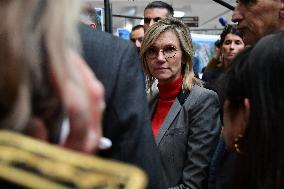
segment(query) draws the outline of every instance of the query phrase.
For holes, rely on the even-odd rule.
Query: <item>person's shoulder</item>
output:
[[[139,169],[133,166],[128,165],[91,156],[85,155],[42,142],[20,134],[6,131],[0,131],[0,186],[8,188],[38,188],[41,186],[54,189],[63,188],[84,188],[88,189],[95,188],[108,188],[112,189],[117,188],[145,188],[146,184],[146,178],[143,172]]]
[[[101,31],[99,30],[93,29],[84,24],[81,23],[79,26],[79,32],[83,40],[86,39],[89,41],[95,41],[94,44],[105,44],[114,45],[127,46],[133,43],[131,43],[131,42],[114,35],[110,33]],[[120,49],[115,49],[118,50]]]
[[[211,78],[215,71],[213,70],[209,70],[205,72],[204,72],[202,76],[202,80],[206,82],[208,82]]]
[[[191,88],[191,93],[206,94],[204,95],[208,94],[209,95],[215,94],[217,93],[212,90],[206,88],[202,86],[197,85],[193,85],[192,90]]]
[[[217,93],[212,90],[202,87],[203,86],[194,85],[192,88],[190,94],[194,97],[192,98],[198,99],[198,102],[201,101],[204,103],[204,102],[209,100],[210,101],[215,101],[217,100],[218,102],[218,97]]]
[[[222,67],[218,67],[216,68],[215,68],[204,73],[203,72],[203,77],[207,79],[207,78],[211,79],[212,76],[214,80],[216,76],[217,77],[224,71]]]

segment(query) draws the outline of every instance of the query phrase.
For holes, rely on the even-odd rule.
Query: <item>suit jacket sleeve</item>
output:
[[[144,78],[141,65],[136,47],[131,43],[119,38],[103,32],[93,31],[81,25],[81,34],[84,56],[88,63],[94,71],[97,77],[103,84],[105,88],[105,95],[106,107],[103,120],[103,135],[112,140],[113,145],[109,150],[98,152],[100,156],[117,160],[133,164],[142,168],[147,174],[149,181],[148,188],[158,189],[165,188],[161,169],[161,165],[158,152],[150,126],[150,121],[144,87]]]
[[[206,92],[201,93],[193,106],[189,111],[189,117],[190,117],[188,125],[190,126],[189,131],[188,144],[187,153],[187,157],[183,173],[182,181],[180,185],[174,188],[181,188],[202,189],[207,188],[207,182],[208,176],[209,166],[219,135],[221,123],[220,124],[219,109],[219,103],[218,99],[217,94],[212,91],[206,90]]]

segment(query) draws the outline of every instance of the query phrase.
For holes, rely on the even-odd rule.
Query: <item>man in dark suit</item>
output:
[[[131,163],[140,167],[145,171],[149,178],[149,183],[148,188],[158,189],[159,188],[165,188],[161,169],[161,165],[154,139],[150,126],[150,120],[147,107],[146,96],[144,88],[144,78],[142,73],[142,69],[135,46],[130,42],[100,31],[94,30],[86,25],[80,24],[80,31],[81,39],[83,50],[83,56],[105,88],[105,97],[106,107],[103,120],[103,135],[111,140],[113,144],[111,148],[107,150],[98,152],[100,156]]]

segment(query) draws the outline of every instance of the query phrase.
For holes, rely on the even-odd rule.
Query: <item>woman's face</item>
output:
[[[227,34],[224,41],[222,45],[222,51],[223,57],[225,61],[226,62],[230,62],[245,46],[243,40],[237,35],[230,33],[228,34]]]
[[[174,31],[166,31],[162,33],[161,33],[151,46],[147,49],[145,54],[147,63],[149,68],[149,70],[152,76],[156,78],[161,85],[166,84],[175,80],[181,75],[182,53],[179,40]]]

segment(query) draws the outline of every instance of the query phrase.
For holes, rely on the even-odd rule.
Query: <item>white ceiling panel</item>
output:
[[[181,11],[185,12],[185,17],[192,16],[199,16],[199,28],[190,28],[197,33],[215,33],[219,31],[214,29],[219,29],[219,30],[223,28],[221,24],[220,24],[218,20],[221,16],[231,24],[232,11],[221,5],[217,3],[212,0],[165,0],[164,2],[171,4],[176,11]],[[144,0],[113,0],[109,2],[111,2],[112,8],[112,14],[117,15],[128,16],[143,17],[143,12],[146,5],[152,1]],[[132,19],[124,18],[113,17],[112,23],[114,32],[118,28],[125,27],[131,25],[135,25],[140,23],[140,20],[136,19]],[[91,2],[94,7],[100,8],[104,7],[104,0],[88,0],[86,1]],[[233,6],[235,6],[235,0],[223,0]]]

